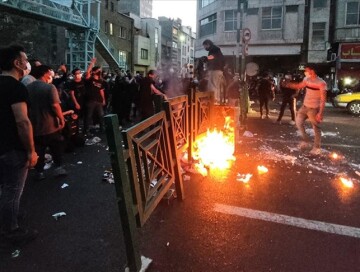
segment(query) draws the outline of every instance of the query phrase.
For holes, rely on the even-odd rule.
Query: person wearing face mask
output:
[[[38,233],[36,230],[26,229],[18,224],[18,218],[20,202],[25,183],[28,173],[28,169],[36,164],[38,157],[34,146],[32,125],[28,117],[28,92],[26,88],[19,80],[28,72],[27,57],[23,47],[16,45],[0,48],[0,68],[2,72],[0,76],[0,125],[2,129],[0,131],[0,184],[1,188],[0,199],[0,244],[8,244],[10,249],[14,243],[19,243],[23,244],[35,239]]]
[[[84,128],[86,133],[88,134],[91,132],[89,131],[90,125],[94,125],[94,120],[100,123],[101,130],[103,130],[103,120],[104,112],[103,108],[106,104],[105,95],[105,91],[104,93],[105,88],[104,83],[101,77],[101,68],[98,66],[94,66],[96,62],[96,58],[93,58],[91,61],[89,66],[86,72],[85,79],[85,98],[86,116],[84,120]]]
[[[61,131],[65,125],[65,121],[60,104],[60,100],[57,89],[52,83],[54,75],[54,71],[48,66],[42,65],[37,68],[35,75],[37,80],[27,86],[29,91],[30,109],[30,119],[34,128],[35,149],[39,156],[39,160],[35,167],[37,173],[36,178],[37,180],[41,180],[45,179],[44,169],[45,151],[48,146],[49,148],[55,164],[54,175],[57,176],[62,176],[67,174],[67,172],[62,165],[62,159],[64,144],[64,139]]]
[[[66,83],[65,88],[67,90],[71,100],[71,104],[70,109],[74,110],[74,112],[78,114],[80,118],[82,118],[84,113],[84,106],[85,86],[85,82],[82,76],[81,70],[78,68],[76,68],[72,70],[73,79]]]
[[[37,67],[41,65],[41,63],[39,60],[35,59],[31,59],[27,65],[27,68],[22,79],[21,80],[22,83],[26,86],[31,83],[35,81],[37,79],[34,77],[34,73]]]

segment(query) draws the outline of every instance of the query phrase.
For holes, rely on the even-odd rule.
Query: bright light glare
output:
[[[348,188],[353,188],[354,185],[352,181],[348,179],[341,177],[340,178],[340,179],[343,185]]]

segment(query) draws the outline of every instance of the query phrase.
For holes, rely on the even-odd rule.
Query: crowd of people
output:
[[[209,39],[202,43],[210,55],[199,59],[195,74],[198,80],[194,80],[192,72],[188,73],[187,66],[182,70],[179,78],[171,68],[159,73],[151,69],[145,76],[118,69],[113,74],[103,71],[93,58],[85,72],[76,67],[69,74],[64,64],[55,70],[37,60],[28,60],[25,49],[17,45],[0,48],[0,126],[7,129],[0,130],[0,238],[10,243],[23,243],[33,240],[37,235],[37,231],[24,228],[18,225],[19,205],[29,167],[36,170],[35,180],[42,180],[46,178],[44,171],[45,153],[50,151],[55,165],[53,173],[56,177],[68,174],[61,161],[67,141],[76,144],[85,144],[81,139],[80,127],[83,131],[83,135],[91,135],[96,125],[103,131],[103,117],[105,113],[117,114],[120,125],[124,127],[148,118],[161,110],[161,102],[171,97],[186,94],[192,86],[191,83],[196,83],[199,91],[213,91],[216,104],[227,101],[231,106],[238,106],[240,94],[245,85],[238,75],[232,75],[231,70],[227,68],[224,58],[219,47],[215,46]],[[302,140],[299,146],[302,149],[310,147],[309,139],[304,128],[304,121],[309,118],[315,133],[314,143],[311,153],[316,156],[321,153],[320,145],[321,139],[320,122],[322,122],[326,97],[326,83],[318,77],[313,67],[307,66],[305,70],[305,78],[299,82],[295,81],[290,74],[285,75],[280,84],[283,97],[279,115],[276,121],[280,124],[287,104],[291,112],[291,124],[296,124],[302,136]],[[260,105],[260,115],[262,119],[269,118],[268,101],[275,98],[275,87],[272,78],[266,73],[258,82],[256,87]],[[296,97],[300,89],[306,89],[303,105],[296,112]]]

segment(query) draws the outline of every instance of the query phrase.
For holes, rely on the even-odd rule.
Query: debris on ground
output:
[[[52,215],[53,216],[55,220],[57,220],[61,217],[66,216],[66,213],[64,212],[59,212]]]
[[[67,183],[64,183],[61,187],[61,189],[63,189],[69,186]]]
[[[248,173],[246,174],[244,174],[238,173],[236,179],[236,180],[244,183],[248,183],[253,175]]]
[[[107,182],[110,184],[113,184],[114,182],[114,178],[111,168],[110,170],[106,170],[104,171],[102,181]]]
[[[90,139],[86,139],[85,144],[86,145],[88,146],[96,144],[100,142],[101,142],[101,138],[100,138],[96,136]]]
[[[11,253],[11,257],[14,258],[16,258],[20,256],[20,251],[21,250],[17,249]]]

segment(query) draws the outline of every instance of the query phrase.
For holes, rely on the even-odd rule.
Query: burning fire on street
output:
[[[235,153],[234,134],[234,129],[231,125],[232,121],[230,117],[226,117],[225,122],[224,129],[220,130],[216,129],[209,130],[204,134],[200,135],[196,140],[194,144],[194,149],[193,158],[195,162],[194,168],[203,176],[209,175],[209,170],[213,174],[219,173],[219,174],[223,173],[229,169],[235,160],[234,151]]]

